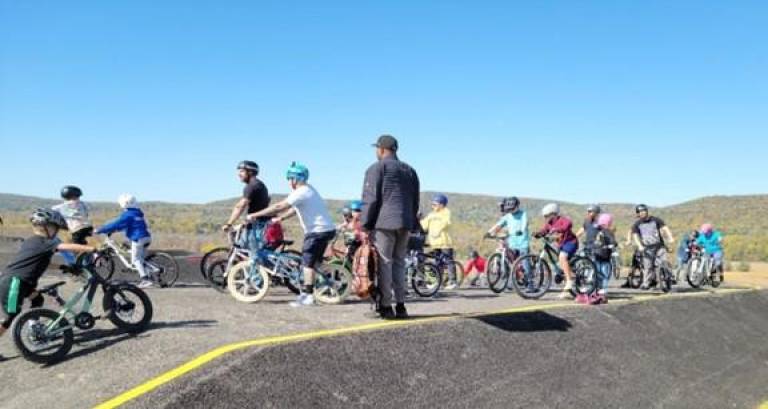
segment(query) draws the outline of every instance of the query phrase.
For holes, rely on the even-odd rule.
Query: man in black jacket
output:
[[[369,168],[366,173],[362,197],[363,205],[361,220],[363,227],[377,247],[381,257],[378,285],[381,292],[379,312],[383,319],[408,318],[405,303],[406,288],[405,265],[409,232],[418,227],[418,219],[420,184],[416,171],[397,157],[398,141],[390,135],[382,135],[374,145],[378,161]],[[396,302],[395,310],[392,309],[392,292],[393,288]]]

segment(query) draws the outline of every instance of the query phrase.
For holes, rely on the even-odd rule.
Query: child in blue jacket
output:
[[[124,211],[119,217],[97,230],[96,234],[111,234],[115,232],[125,232],[125,236],[131,241],[131,262],[133,266],[139,273],[141,280],[137,287],[142,288],[147,288],[153,286],[152,278],[146,270],[144,261],[145,257],[145,252],[151,243],[151,237],[146,220],[143,213],[140,209],[135,197],[129,194],[123,194],[117,199],[120,206]]]

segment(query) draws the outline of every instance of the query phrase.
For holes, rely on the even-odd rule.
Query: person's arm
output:
[[[466,276],[472,273],[473,270],[474,272],[475,266],[475,261],[473,260],[468,260],[464,268]]]
[[[237,221],[246,210],[250,202],[248,198],[243,197],[236,203],[233,209],[229,218],[225,224],[223,229],[227,230]]]
[[[582,227],[575,233],[577,238],[581,238],[581,236],[585,234],[585,229]]]
[[[494,236],[498,234],[506,225],[506,221],[503,217],[500,221],[495,224],[492,228],[488,230],[487,235],[488,236]]]
[[[250,214],[246,216],[246,221],[253,222],[261,218],[275,215],[290,209],[292,205],[286,200],[284,200],[276,204],[272,205],[261,211]]]
[[[97,250],[96,248],[92,246],[82,245],[70,243],[62,243],[57,246],[57,251],[66,251],[82,253],[87,252],[93,252]]]
[[[290,209],[283,213],[274,218],[273,221],[274,222],[282,223],[282,222],[291,218],[295,216],[297,213],[295,208],[291,207]]]
[[[129,218],[128,218],[126,213],[123,213],[121,216],[111,222],[108,223],[97,230],[96,234],[104,234],[108,235],[115,232],[123,230],[127,227]]]
[[[377,223],[381,206],[381,184],[382,182],[380,164],[376,164],[367,170],[365,177],[362,195],[363,207],[361,216],[361,220],[363,227],[366,231],[373,231]]]
[[[644,246],[641,241],[640,235],[637,233],[633,233],[632,236],[633,241],[638,250],[643,251],[645,247]]]
[[[662,233],[665,237],[667,241],[666,242],[670,244],[670,245],[675,243],[675,239],[671,231],[668,226],[664,225],[661,229]]]

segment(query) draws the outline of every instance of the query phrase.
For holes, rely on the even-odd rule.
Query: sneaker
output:
[[[138,284],[137,287],[141,289],[145,289],[154,287],[154,283],[150,280],[145,278],[146,279],[142,279]]]
[[[650,289],[650,287],[649,286],[644,284],[640,288],[641,290],[646,291]]]
[[[575,299],[575,302],[579,304],[584,304],[582,305],[590,304],[590,300],[591,302],[590,296],[589,296],[585,294],[578,294]]]
[[[537,293],[537,289],[534,287],[527,287],[525,291],[525,293],[530,294]]]
[[[558,296],[558,299],[563,300],[568,300],[573,299],[573,295],[569,292],[571,291],[567,291],[563,290]]]
[[[298,296],[296,301],[290,303],[290,306],[296,308],[315,305],[314,304],[314,296],[310,294],[303,293]]]
[[[593,305],[599,305],[604,303],[605,297],[605,296],[598,293],[594,293],[589,297],[588,304]]]
[[[458,287],[456,283],[454,282],[450,282],[445,288],[445,290],[454,290]]]
[[[381,307],[380,311],[379,312],[380,318],[384,319],[385,320],[390,320],[396,318],[396,314],[391,306],[387,307]]]
[[[569,291],[573,289],[574,283],[571,281],[566,281],[566,283],[563,289],[563,291]]]
[[[631,285],[629,281],[627,281],[619,288],[627,289],[631,288]]]
[[[407,319],[410,317],[409,316],[404,304],[397,304],[395,308],[395,318],[400,319]]]

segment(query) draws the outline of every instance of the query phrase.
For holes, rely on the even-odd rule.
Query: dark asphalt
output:
[[[227,356],[128,405],[132,407],[199,408],[335,408],[340,407],[409,408],[755,408],[768,397],[768,292],[753,292],[718,296],[658,301],[635,304],[558,310],[457,320],[238,352]]]

